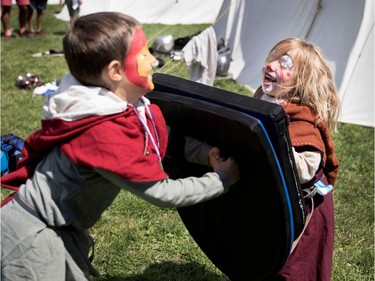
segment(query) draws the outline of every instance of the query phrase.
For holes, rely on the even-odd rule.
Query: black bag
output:
[[[23,155],[22,151],[24,142],[23,139],[22,139],[15,134],[9,133],[11,134],[6,134],[2,136],[1,137],[1,176],[10,172],[14,171],[16,168],[17,162],[22,159]]]

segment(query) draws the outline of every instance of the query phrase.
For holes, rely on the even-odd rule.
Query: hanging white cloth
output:
[[[193,37],[185,46],[182,50],[182,56],[190,70],[190,80],[198,82],[212,86],[214,82],[216,74],[217,62],[218,56],[216,35],[212,25],[206,29],[202,31],[199,35]]]

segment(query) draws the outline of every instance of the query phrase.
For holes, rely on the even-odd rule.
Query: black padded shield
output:
[[[239,95],[169,75],[157,74],[154,77],[155,90],[146,96],[160,107],[170,128],[170,141],[167,155],[163,161],[163,165],[171,178],[202,175],[210,169],[204,166],[188,163],[183,156],[184,136],[190,136],[220,147],[228,155],[232,155],[239,164],[241,171],[241,180],[224,195],[212,200],[191,206],[178,209],[179,215],[192,236],[202,250],[215,265],[232,280],[261,280],[281,269],[287,258],[294,238],[298,236],[304,225],[305,210],[295,170],[288,133],[285,113],[280,106]]]

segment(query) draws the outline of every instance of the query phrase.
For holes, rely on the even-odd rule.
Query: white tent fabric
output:
[[[347,123],[354,123],[363,125],[374,126],[374,68],[374,2],[367,0],[364,10],[364,14],[360,29],[357,38],[350,55],[342,80],[340,90],[342,102],[342,114],[341,121]]]
[[[270,48],[279,41],[287,37],[304,37],[320,47],[323,51],[335,78],[342,102],[342,113],[339,121],[343,122],[374,127],[374,78],[374,0],[218,0],[106,0],[84,0],[81,10],[81,15],[101,11],[119,11],[131,15],[143,23],[182,24],[205,23],[213,23],[218,42],[222,37],[232,51],[232,59],[229,72],[236,81],[254,90],[260,85],[260,75],[264,60]],[[65,6],[61,13],[56,16],[63,20],[70,20]]]
[[[134,17],[139,21],[143,23],[177,24],[206,23],[212,23],[217,16],[223,0],[206,0],[204,1],[198,0],[119,0],[84,0],[84,1],[81,7],[81,15],[89,14],[94,12],[105,11],[116,11],[124,13]],[[69,18],[68,12],[65,6],[62,11],[56,17],[67,22]]]
[[[304,37],[318,46],[323,50],[335,79],[342,102],[341,122],[357,124],[374,127],[374,4],[374,0],[286,0],[282,1],[274,0],[225,0],[222,7],[218,21],[215,26],[218,42],[222,37],[233,51],[233,59],[229,71],[238,82],[247,86],[254,91],[260,84],[261,78],[261,70],[266,56],[271,47],[280,40],[289,37]]]

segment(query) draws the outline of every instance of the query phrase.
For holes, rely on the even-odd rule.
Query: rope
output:
[[[226,6],[226,9],[218,16],[216,20],[212,26],[215,26],[221,19],[225,14],[227,14],[232,5],[236,4],[236,2],[240,1],[238,0],[232,0],[230,6],[229,4],[227,8]]]
[[[309,214],[307,214],[305,223],[304,227],[299,236],[293,243],[292,246],[290,253],[291,254],[294,250],[296,247],[298,243],[302,237],[310,221],[314,211],[314,201],[313,197],[310,196],[310,193],[308,193],[303,197],[306,199],[310,199],[311,201],[311,210]]]

